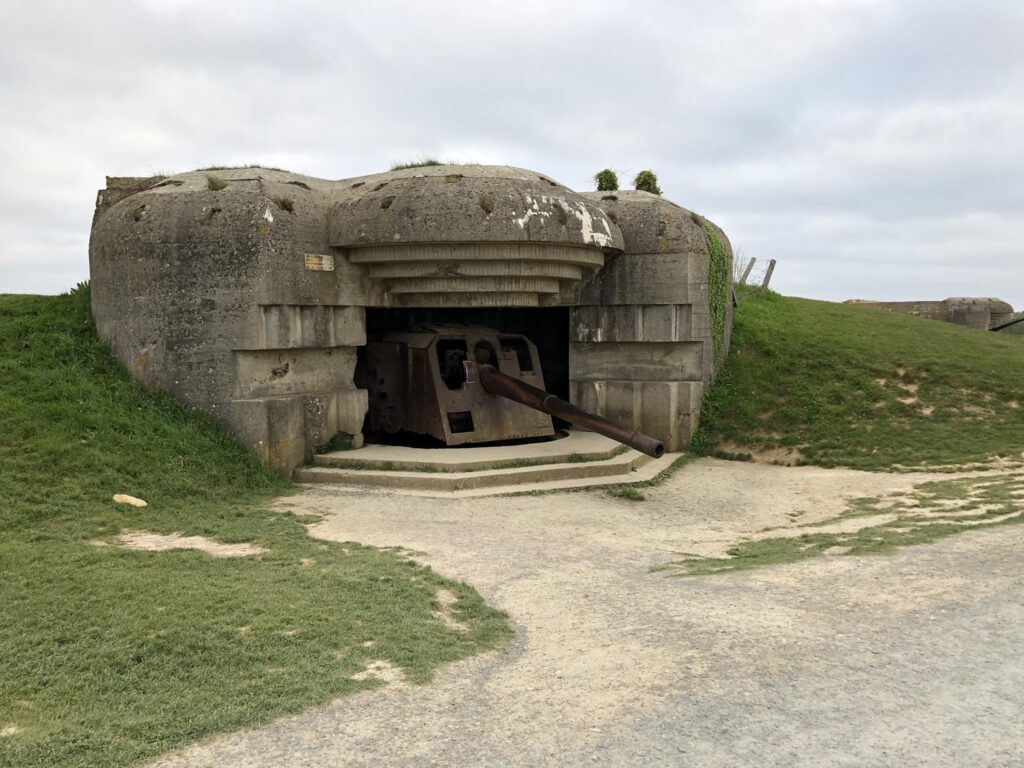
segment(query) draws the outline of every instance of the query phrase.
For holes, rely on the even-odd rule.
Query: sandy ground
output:
[[[647,493],[645,503],[628,502],[599,491],[475,500],[415,500],[379,492],[354,496],[319,488],[286,502],[293,510],[326,515],[312,531],[323,538],[409,548],[441,572],[472,583],[490,603],[507,611],[518,634],[509,649],[450,665],[425,687],[395,683],[259,729],[218,738],[159,761],[158,766],[577,766],[1009,766],[1024,765],[1024,525],[971,532],[885,557],[824,557],[796,564],[700,578],[676,578],[650,570],[683,552],[718,556],[734,543],[769,526],[800,526],[842,512],[847,498],[906,490],[928,477],[766,466],[701,460]]]
[[[163,551],[179,549],[196,549],[216,557],[244,557],[267,552],[264,548],[247,543],[230,544],[216,541],[202,536],[185,536],[179,533],[161,534],[145,531],[137,531],[127,530],[116,536],[112,544],[125,548],[149,551]],[[110,546],[105,540],[95,540],[91,542],[94,546]]]

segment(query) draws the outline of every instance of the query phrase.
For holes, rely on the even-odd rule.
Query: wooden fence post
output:
[[[757,260],[755,257],[751,257],[740,278],[739,284],[745,284]]]

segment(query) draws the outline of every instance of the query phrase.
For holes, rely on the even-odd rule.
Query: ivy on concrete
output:
[[[715,366],[719,366],[724,355],[725,329],[728,311],[729,291],[729,260],[714,227],[706,219],[701,220],[707,235],[710,258],[709,263],[709,306]]]

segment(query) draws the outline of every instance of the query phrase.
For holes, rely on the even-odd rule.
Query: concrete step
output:
[[[401,471],[388,471],[320,466],[301,468],[296,472],[296,480],[305,483],[326,483],[344,485],[422,491],[449,492],[479,489],[510,488],[522,489],[526,485],[551,482],[587,480],[601,478],[617,478],[614,482],[630,482],[629,474],[653,460],[645,455],[631,449],[623,453],[598,461],[551,463],[532,466],[457,472]]]
[[[683,454],[673,453],[654,460],[640,454],[642,460],[636,467],[617,474],[592,477],[583,476],[578,471],[581,464],[553,465],[559,467],[570,467],[575,471],[569,476],[564,476],[553,479],[535,479],[524,481],[522,474],[517,481],[509,484],[456,489],[442,488],[407,488],[396,485],[377,485],[369,488],[360,480],[367,472],[354,472],[355,478],[348,481],[326,480],[321,474],[326,468],[308,468],[299,472],[316,473],[316,479],[299,481],[321,483],[318,487],[322,493],[342,496],[366,494],[370,490],[398,495],[437,498],[453,498],[482,497],[514,494],[568,491],[650,481],[670,468]],[[427,473],[412,473],[421,476],[436,477],[440,475]],[[510,476],[506,475],[506,482],[510,481]]]
[[[605,460],[624,452],[624,447],[614,440],[592,432],[570,430],[557,439],[514,445],[419,448],[370,444],[358,449],[324,453],[314,457],[314,466],[344,469],[421,472],[468,472],[549,464],[587,462]]]

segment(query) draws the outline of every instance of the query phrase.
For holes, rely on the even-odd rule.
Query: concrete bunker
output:
[[[1011,322],[1014,316],[1013,306],[1000,299],[989,297],[952,297],[941,301],[919,301],[887,302],[867,300],[849,300],[845,303],[862,305],[892,312],[957,324],[981,330],[997,330]]]
[[[289,473],[328,446],[362,445],[370,408],[365,372],[367,342],[421,323],[482,325],[507,334],[521,334],[534,343],[548,390],[582,408],[659,439],[670,452],[686,448],[698,421],[702,395],[728,349],[731,307],[728,301],[731,255],[727,237],[706,220],[658,196],[642,192],[576,193],[541,174],[507,166],[445,166],[407,169],[337,182],[260,168],[191,172],[165,178],[111,179],[98,196],[90,246],[94,313],[99,333],[135,377],[213,415],[275,471]]]

